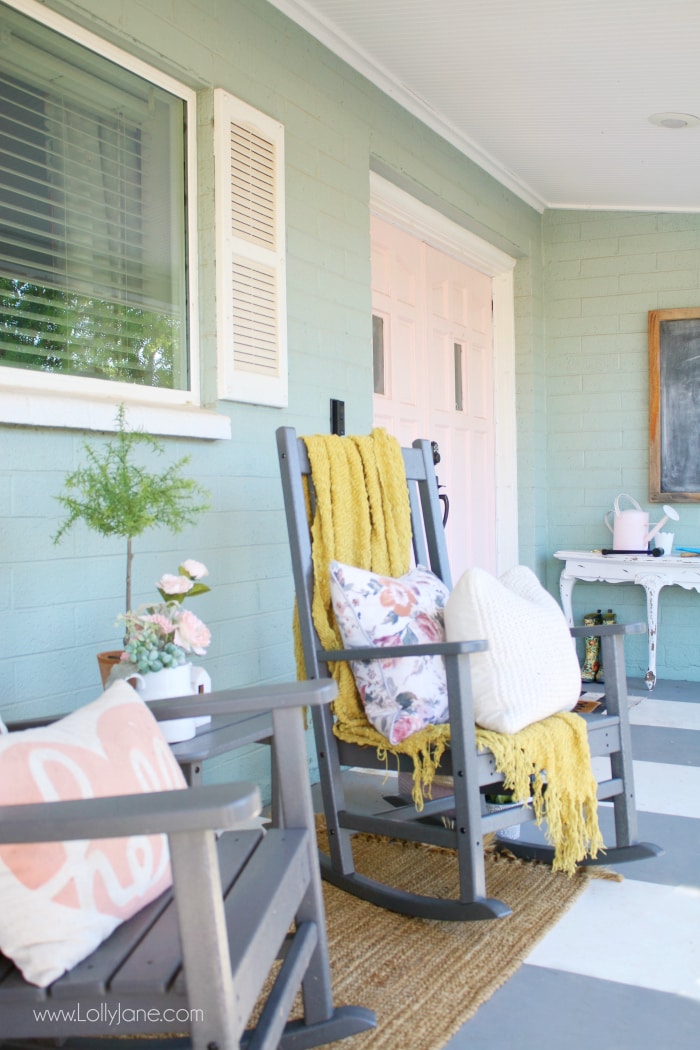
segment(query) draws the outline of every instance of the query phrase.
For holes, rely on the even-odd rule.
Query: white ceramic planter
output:
[[[189,663],[185,663],[174,668],[168,668],[144,674],[136,673],[129,676],[129,680],[142,698],[146,701],[182,696],[188,696],[195,693],[209,693],[211,689],[211,679],[206,671]],[[159,725],[168,743],[174,743],[190,739],[194,736],[198,727],[211,721],[211,716],[199,716],[161,721]]]

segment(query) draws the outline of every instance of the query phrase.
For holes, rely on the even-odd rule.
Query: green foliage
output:
[[[164,600],[168,600],[180,603],[182,603],[185,598],[190,598],[210,591],[210,589],[207,585],[197,582],[192,585],[190,590],[183,594],[169,595],[164,591],[158,587],[159,592]]]
[[[208,507],[208,495],[195,480],[184,476],[182,471],[190,459],[185,456],[161,472],[151,473],[134,461],[134,450],[143,445],[159,456],[164,451],[161,443],[142,431],[125,430],[124,410],[122,405],[118,414],[119,429],[104,453],[98,453],[88,445],[83,445],[89,462],[66,476],[64,493],[56,497],[69,513],[53,538],[55,543],[79,520],[83,519],[88,527],[106,536],[117,535],[129,538],[137,537],[151,526],[160,525],[178,532],[187,524],[192,524],[199,513]]]
[[[133,383],[152,387],[177,388],[181,377],[176,374],[176,363],[183,325],[177,318],[124,303],[39,284],[35,284],[0,275],[0,358],[5,366]]]
[[[131,541],[152,526],[166,527],[177,533],[186,525],[193,524],[199,515],[209,507],[209,493],[193,479],[184,475],[183,470],[190,458],[183,457],[161,471],[150,472],[136,460],[137,450],[143,449],[152,455],[163,455],[163,444],[143,431],[127,429],[123,404],[117,413],[118,429],[104,451],[97,451],[85,442],[84,447],[88,462],[66,476],[62,493],[56,497],[68,512],[52,539],[56,544],[77,521],[83,520],[87,527],[106,536],[118,535],[127,539],[127,610],[131,603]]]
[[[141,674],[177,667],[186,662],[186,654],[184,650],[171,641],[164,643],[158,624],[144,624],[139,632],[131,636],[127,636],[125,647],[130,662],[136,666]]]

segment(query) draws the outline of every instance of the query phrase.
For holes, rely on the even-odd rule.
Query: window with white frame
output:
[[[195,95],[189,89],[28,0],[19,9],[0,2],[0,385],[79,393],[112,392],[117,400],[143,397],[173,405],[199,402],[196,338],[188,319],[194,316],[195,262],[194,221],[187,213],[187,199],[194,200]]]

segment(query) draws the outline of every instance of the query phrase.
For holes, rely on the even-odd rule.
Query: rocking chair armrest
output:
[[[184,717],[231,715],[243,713],[266,713],[277,708],[312,707],[330,703],[336,696],[337,686],[331,679],[291,682],[222,690],[205,694],[194,694],[188,697],[176,697],[147,702],[147,706],[158,721]],[[71,712],[62,712],[29,719],[12,720],[6,723],[8,730],[13,732],[46,726],[65,716]]]
[[[266,713],[276,709],[323,705],[331,702],[337,694],[337,685],[330,679],[298,681],[215,691],[210,693],[150,701],[147,705],[157,720],[208,715],[221,716],[249,713]]]
[[[575,638],[593,636],[605,636],[621,634],[642,634],[647,632],[647,624],[644,622],[633,622],[635,623],[613,624],[602,624],[578,626],[570,628],[571,637]]]
[[[391,659],[412,656],[429,656],[434,655],[453,656],[484,651],[489,647],[486,640],[472,640],[470,641],[426,643],[399,646],[371,646],[340,650],[320,651],[316,654],[319,660],[325,662],[336,662],[356,660],[364,661],[382,659]]]
[[[11,720],[5,720],[6,729],[10,732],[22,731],[26,729],[41,728],[54,722],[68,712],[61,714],[57,714],[38,716],[34,718]]]
[[[232,829],[260,813],[262,806],[259,790],[254,784],[242,782],[192,787],[188,789],[74,800],[13,805],[0,807],[0,844],[32,843],[82,839],[105,838],[163,833],[183,833],[202,830]]]

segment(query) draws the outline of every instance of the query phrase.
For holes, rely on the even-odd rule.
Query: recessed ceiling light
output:
[[[651,115],[648,119],[652,123],[658,126],[674,129],[678,129],[693,126],[700,124],[700,117],[691,114],[675,112],[663,112]]]

